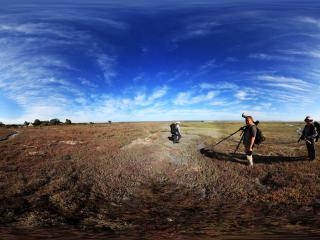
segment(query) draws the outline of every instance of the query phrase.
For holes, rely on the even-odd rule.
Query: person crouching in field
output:
[[[305,140],[307,149],[308,151],[308,156],[309,160],[314,160],[315,158],[315,145],[314,147],[315,142],[315,138],[316,138],[318,134],[316,129],[313,123],[313,119],[309,116],[307,116],[304,120],[306,124],[302,132],[302,134],[300,138],[299,139],[299,143],[301,140]]]
[[[249,166],[253,166],[253,156],[252,156],[255,139],[257,132],[257,128],[252,117],[253,116],[244,116],[245,118],[246,126],[243,133],[243,145],[244,143],[246,157],[249,162]]]
[[[176,123],[172,123],[170,126],[171,133],[172,135],[172,139],[173,143],[179,143],[180,140],[182,136],[181,135],[180,124],[179,126],[180,122],[175,122]]]

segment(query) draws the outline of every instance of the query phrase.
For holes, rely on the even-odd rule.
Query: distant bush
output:
[[[24,124],[26,126],[28,126],[30,123],[31,122],[25,121]]]
[[[110,124],[113,122],[110,120],[107,122]]]
[[[33,123],[34,126],[38,126],[41,125],[41,121],[39,119],[35,119]]]
[[[55,118],[56,119],[51,119],[50,121],[50,125],[59,125],[61,123],[59,119]]]
[[[2,122],[0,122],[0,127],[2,127],[6,125]]]
[[[48,126],[52,124],[48,121],[41,121],[41,125],[46,126]]]
[[[70,119],[66,119],[65,122],[65,124],[69,125],[72,124],[72,123]]]

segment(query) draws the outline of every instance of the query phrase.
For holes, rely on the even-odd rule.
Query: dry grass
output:
[[[239,154],[231,154],[237,145],[240,137],[236,135],[215,147],[211,147],[219,140],[237,130],[243,123],[226,123],[188,122],[182,124],[183,137],[180,144],[173,144],[168,141],[169,131],[168,123],[119,123],[108,125],[84,125],[56,126],[16,129],[20,134],[13,139],[0,142],[1,159],[0,164],[0,215],[0,222],[4,224],[16,224],[29,226],[40,225],[74,224],[89,227],[109,228],[117,230],[134,227],[147,222],[151,224],[169,224],[165,219],[175,219],[180,225],[185,214],[191,219],[204,216],[225,203],[235,203],[260,209],[267,206],[272,214],[278,214],[279,208],[273,206],[284,206],[288,213],[302,206],[308,206],[317,211],[320,199],[319,157],[314,162],[304,161],[306,150],[304,145],[296,143],[298,136],[296,129],[304,125],[299,123],[261,123],[260,127],[263,131],[267,139],[255,152],[256,165],[252,168],[248,167]],[[200,148],[205,148],[207,154],[200,154]],[[198,209],[192,215],[189,209]]]

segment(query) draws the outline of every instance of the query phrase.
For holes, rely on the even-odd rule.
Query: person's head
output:
[[[303,120],[307,123],[305,124],[310,124],[314,121],[313,120],[310,116],[305,116],[307,117]]]
[[[175,124],[178,125],[180,124],[180,121],[176,121]]]
[[[246,116],[245,119],[245,121],[247,125],[251,125],[254,124],[254,121],[252,116]]]

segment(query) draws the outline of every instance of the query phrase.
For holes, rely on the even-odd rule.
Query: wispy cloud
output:
[[[210,91],[205,94],[196,95],[194,92],[179,92],[174,102],[175,105],[188,105],[197,104],[203,102],[209,101],[213,99],[216,95],[216,92]]]
[[[89,40],[89,35],[84,31],[78,30],[68,26],[57,23],[35,23],[29,22],[31,23],[26,23],[18,24],[20,23],[9,24],[0,24],[0,31],[4,34],[15,34],[19,34],[24,37],[28,37],[29,36],[33,38],[33,39],[38,38],[43,39],[44,36],[49,39],[52,38],[57,38],[69,40],[76,43],[78,39],[83,40]]]
[[[105,82],[110,85],[112,83],[113,77],[114,79],[117,75],[116,71],[113,69],[115,69],[116,61],[115,57],[110,56],[106,54],[101,54],[97,56],[97,62],[101,69],[102,70]]]
[[[199,84],[200,89],[205,90],[209,89],[220,90],[226,90],[228,89],[235,90],[239,88],[236,84],[228,82],[211,83],[205,82],[203,82]]]
[[[262,81],[266,82],[265,85],[278,88],[286,89],[290,91],[299,91],[304,92],[311,91],[309,90],[313,87],[312,86],[309,82],[299,79],[290,77],[277,76],[263,75],[262,76],[258,76],[257,79]]]
[[[86,79],[82,77],[79,77],[78,79],[81,84],[87,87],[93,88],[97,88],[99,86],[93,82]]]
[[[169,87],[165,86],[161,88],[157,90],[156,90],[150,95],[148,99],[149,101],[153,101],[162,97],[167,93],[168,89],[168,88]]]
[[[128,104],[129,104],[134,107],[148,106],[156,103],[154,102],[167,94],[168,88],[165,86],[161,88],[155,90],[149,94],[145,93],[145,91],[138,93],[137,92],[132,100],[128,99]]]
[[[219,24],[219,23],[206,17],[201,17],[199,20],[199,16],[195,18],[188,18],[183,27],[180,34],[176,36],[173,40],[173,42],[176,42],[195,38],[199,38],[204,37],[213,33],[215,28],[220,25]]]
[[[302,17],[298,18],[299,21],[303,23],[306,23],[311,24],[319,28],[320,28],[320,19],[312,18],[314,17],[304,16],[306,17]]]
[[[235,97],[240,100],[245,100],[250,99],[248,97],[248,93],[246,91],[242,90],[241,90],[239,91],[235,94]]]
[[[259,94],[260,102],[267,103],[272,103],[275,108],[284,108],[285,105],[288,109],[286,110],[297,108],[303,108],[317,99],[315,92],[316,92],[320,89],[318,84],[314,84],[309,81],[297,78],[280,76],[274,75],[258,75],[255,79],[257,85],[257,89],[256,89]]]
[[[68,112],[73,104],[84,103],[83,98],[86,94],[76,85],[67,78],[65,73],[70,72],[79,73],[79,69],[60,55],[46,51],[49,43],[56,47],[60,46],[60,41],[56,42],[55,37],[67,38],[70,43],[74,40],[70,36],[77,36],[77,33],[73,34],[70,30],[68,33],[60,29],[56,30],[51,28],[46,24],[31,24],[0,25],[0,32],[2,33],[0,51],[0,60],[4,63],[0,67],[0,81],[1,91],[5,96],[18,104],[23,109],[21,112],[21,121],[29,120],[30,121],[40,117],[50,118],[54,117],[65,116]],[[82,84],[90,84],[81,79]],[[29,41],[29,34],[33,41]]]
[[[224,61],[226,62],[233,63],[237,62],[240,60],[238,58],[232,57],[226,57]]]
[[[205,21],[201,22],[195,22],[187,26],[185,30],[185,38],[188,38],[199,37],[207,35],[211,33],[213,28],[214,28],[219,25],[217,22],[213,21]]]
[[[209,70],[218,66],[215,59],[212,59],[208,61],[204,64],[200,66],[200,70],[203,71]]]
[[[252,53],[248,55],[248,58],[253,59],[268,61],[275,61],[273,60],[280,61],[289,61],[291,62],[296,61],[300,60],[291,56],[283,55],[279,55],[273,54],[274,55],[263,53]]]
[[[303,56],[313,58],[320,58],[320,49],[316,48],[313,48],[309,50],[282,50],[280,51],[284,54],[298,56]]]

